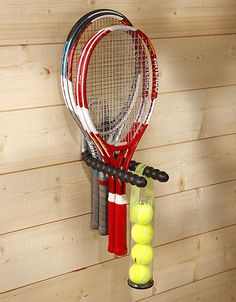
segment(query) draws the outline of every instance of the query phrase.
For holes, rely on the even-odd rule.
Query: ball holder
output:
[[[83,152],[82,153],[82,158],[88,166],[94,169],[104,173],[108,175],[112,176],[132,185],[142,188],[146,187],[147,183],[147,181],[144,177],[131,172],[122,170],[104,162],[96,158],[93,158],[91,154],[87,150]],[[165,171],[161,171],[158,169],[154,168],[150,166],[146,166],[144,170],[143,171],[142,175],[154,179],[152,180],[157,180],[160,182],[166,182],[169,180],[169,176]],[[140,163],[133,160],[132,160],[129,166],[129,170],[131,171],[135,171],[135,170]]]
[[[130,263],[128,285],[137,289],[146,289],[152,287],[154,283],[153,276],[153,264],[154,248],[153,244],[154,232],[154,215],[155,211],[154,206],[154,197],[153,180],[149,178],[147,181],[147,185],[144,190],[141,191],[139,187],[133,186],[131,187],[130,200],[130,214],[131,230]],[[145,168],[145,164],[137,164],[135,171],[136,173],[142,175]]]

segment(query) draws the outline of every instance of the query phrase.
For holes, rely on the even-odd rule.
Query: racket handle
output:
[[[122,256],[127,254],[126,231],[127,227],[126,215],[127,207],[125,197],[125,195],[120,195],[116,194],[115,211],[115,241],[114,254],[118,256]]]
[[[115,194],[109,192],[108,197],[108,252],[113,253],[114,253],[115,237]]]
[[[98,229],[99,225],[99,207],[98,209],[99,203],[99,196],[98,191],[99,193],[98,180],[98,171],[93,169],[92,170],[92,205],[91,222],[91,228],[94,229]]]
[[[99,173],[99,178],[98,182],[99,186],[99,225],[98,230],[99,234],[103,235],[107,235],[108,233],[108,178],[104,173],[100,172]]]

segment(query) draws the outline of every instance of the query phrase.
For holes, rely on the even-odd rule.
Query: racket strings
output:
[[[104,17],[102,18],[94,21],[93,23],[89,24],[80,37],[80,38],[75,48],[73,61],[71,67],[72,80],[73,90],[75,94],[75,92],[76,78],[78,61],[81,54],[83,48],[87,41],[96,33],[101,29],[105,27],[107,27],[115,25],[119,25],[122,23],[118,20],[110,17]]]
[[[150,78],[151,72],[147,51],[142,40],[135,32],[115,31],[110,33],[101,40],[95,48],[91,57],[89,64],[86,83],[86,94],[92,120],[99,133],[110,143],[123,143],[131,141],[143,121],[142,118],[148,114],[147,109],[150,105],[147,100],[150,99]]]

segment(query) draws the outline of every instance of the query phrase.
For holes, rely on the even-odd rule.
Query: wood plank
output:
[[[46,106],[58,104],[64,104],[63,98],[61,92],[59,73],[62,45],[46,45],[26,46],[11,47],[1,47],[0,50],[0,79],[1,97],[2,101],[0,106],[0,110],[7,110],[42,106]]]
[[[81,158],[80,140],[81,134],[77,128],[69,113],[64,106],[62,107],[52,107],[29,110],[1,113],[0,124],[0,174],[18,170],[22,170],[76,160]]]
[[[230,36],[219,36],[184,38],[172,39],[154,40],[154,44],[159,58],[161,92],[176,91],[182,90],[203,88],[220,86],[236,84],[236,38],[235,34]]]
[[[160,293],[142,300],[140,298],[147,295],[144,291],[138,291],[130,293],[131,289],[126,286],[118,295],[122,295],[123,300],[128,302],[127,297],[134,296],[133,301],[137,301],[136,296],[139,302],[167,302],[194,302],[199,300],[203,302],[232,302],[233,297],[236,295],[236,270],[234,269],[199,281],[176,288],[164,293]],[[63,302],[67,301],[74,302],[78,302],[78,297],[84,299],[88,297],[86,292],[81,288],[83,284],[79,282],[78,273],[73,273],[66,276],[56,278],[30,286],[23,289],[14,290],[8,293],[0,295],[0,302],[16,302],[20,301],[29,302],[33,301],[38,302],[49,299],[52,302]],[[93,279],[93,286],[91,286],[92,294],[97,301],[109,301],[108,298],[104,297],[106,295],[114,299],[111,290],[105,291],[103,297],[99,291],[105,287],[98,282],[99,276],[93,271],[91,275]],[[118,282],[118,278],[109,286],[111,287]],[[95,296],[96,290],[98,294]]]
[[[140,300],[138,301],[147,302],[183,302],[194,302],[198,301],[205,302],[232,302],[236,294],[236,270],[235,270],[225,272],[187,285],[169,291],[165,293],[158,294],[148,298]]]
[[[155,249],[154,272],[155,283],[154,292],[160,293],[207,277],[236,267],[236,244],[234,239],[236,234],[236,226],[232,226],[227,228],[204,234],[159,247]],[[2,301],[17,301],[23,297],[25,302],[32,300],[37,301],[45,297],[52,302],[55,301],[75,301],[79,298],[89,301],[94,301],[95,297],[98,301],[120,301],[121,298],[125,301],[135,301],[144,297],[150,295],[150,291],[141,293],[128,287],[126,282],[128,271],[128,257],[123,257],[108,262],[97,265],[38,284],[34,285],[9,293],[2,295]],[[18,261],[5,263],[0,275],[4,276],[1,283],[1,291],[12,289],[15,287],[34,282],[44,274],[44,278],[49,277],[54,271],[54,276],[63,266],[64,272],[71,268],[77,269],[80,261],[86,262],[92,253],[95,259],[99,252],[88,248],[85,255],[71,251],[73,244],[66,243],[67,248],[63,248],[63,244],[57,243],[57,253],[42,248],[37,246],[38,253],[33,254],[33,258],[24,254],[20,250],[16,251],[12,250],[10,237],[6,242],[8,246],[5,253],[14,256],[13,254],[18,252]],[[41,235],[41,241],[45,247],[48,243],[46,237]],[[68,234],[68,242],[73,232],[71,228]],[[7,282],[5,277],[9,274],[12,276]],[[28,250],[30,245],[32,241],[28,239]],[[100,251],[100,262],[102,255],[102,248]],[[41,263],[40,267],[35,263]],[[8,256],[3,254],[4,259]],[[91,245],[91,241],[87,245]],[[36,258],[40,257],[40,261]],[[106,287],[104,291],[104,283]]]
[[[184,192],[156,198],[155,207],[155,211],[156,215],[155,220],[155,230],[157,235],[155,239],[155,245],[159,245],[163,244],[188,237],[230,225],[236,224],[236,181],[229,182],[207,187],[199,188]]]
[[[154,260],[154,276],[156,281],[155,288],[155,292],[161,292],[207,277],[236,267],[236,245],[234,241],[236,234],[236,226],[218,230],[179,241],[157,248],[157,257],[155,262]]]
[[[86,13],[92,10],[100,8],[111,8],[122,12],[131,20],[136,27],[139,27],[145,31],[152,37],[168,37],[217,34],[236,33],[236,27],[235,12],[236,6],[235,1],[231,0],[203,1],[192,0],[187,2],[175,0],[167,1],[161,1],[149,0],[148,5],[140,0],[137,1],[133,0],[115,2],[110,0],[105,2],[100,0],[94,1],[76,0],[70,1],[69,6],[67,1],[45,0],[40,1],[24,0],[20,3],[16,0],[1,2],[0,9],[0,26],[2,30],[0,37],[1,45],[10,44],[45,43],[63,42],[70,29],[75,22]]]
[[[153,43],[158,55],[160,68],[160,92],[169,92],[204,88],[236,84],[236,35],[223,36],[201,37],[170,39],[154,39]],[[59,70],[62,48],[62,44],[56,45],[38,45],[26,46],[0,47],[0,85],[2,102],[0,104],[0,111],[7,110],[46,106],[64,103],[61,92],[59,74]],[[230,95],[230,91],[225,94]]]
[[[80,162],[65,165],[53,166],[45,168],[26,171],[13,174],[7,174],[0,178],[0,222],[0,234],[9,232],[55,221],[89,213],[91,210],[90,198],[91,198],[89,175],[89,170],[84,167]]]
[[[89,185],[87,177],[88,169],[81,166],[81,161],[70,164],[56,166],[10,174],[0,176],[1,184],[0,188],[1,220],[1,233],[55,220],[86,213],[89,209],[89,204],[84,205],[84,200],[89,201]],[[136,152],[135,158],[169,172],[170,180],[166,184],[155,182],[156,196],[160,196],[171,193],[179,192],[226,181],[236,178],[235,160],[236,156],[236,135],[222,137],[194,142],[155,148],[151,151],[147,150]],[[214,201],[216,195],[219,199],[219,203],[224,202],[224,196],[219,192],[225,193],[229,204],[220,209],[229,217],[224,216],[208,221],[207,227],[211,228],[212,223],[220,223],[228,219],[228,223],[234,221],[235,214],[234,207],[230,210],[230,200],[234,199],[233,183],[229,187],[222,185],[219,190],[214,187],[214,193],[209,189],[200,189],[177,196],[167,198],[169,207],[165,208],[166,200],[159,199],[165,213],[169,213],[168,217],[180,211],[175,220],[171,218],[172,224],[165,223],[165,230],[168,226],[169,234],[166,239],[171,241],[171,234],[173,230],[178,230],[178,236],[183,236],[184,225],[182,229],[176,228],[180,218],[184,221],[188,220],[190,229],[194,232],[202,231],[201,227],[206,227],[201,218],[204,213],[215,212],[209,204],[211,210],[208,210],[208,203],[202,207],[202,201],[209,198],[209,202]],[[188,219],[189,209],[188,200],[194,200],[193,214],[196,208],[195,218]],[[180,206],[177,208],[174,198],[178,199]],[[202,223],[200,229],[198,225],[199,221]]]
[[[107,238],[99,235],[91,230],[89,225],[90,221],[89,216],[85,215],[78,218],[74,218],[21,231],[0,236],[0,249],[1,253],[0,262],[0,292],[48,278],[107,260],[112,258],[112,254],[106,253]]]
[[[89,170],[82,165],[81,162],[74,163],[26,171],[1,176],[0,197],[0,206],[1,210],[0,215],[0,234],[14,231],[38,225],[85,214],[90,212],[90,193]],[[177,194],[160,197],[156,200],[157,213],[156,228],[159,235],[157,243],[160,242],[164,243],[179,239],[210,230],[236,223],[236,210],[234,204],[235,197],[236,181],[202,188],[195,189]],[[159,195],[158,188],[155,192]],[[187,226],[182,222],[188,222]]]
[[[140,143],[140,148],[151,148],[155,146],[158,146],[194,140],[227,134],[236,133],[236,103],[235,99],[236,91],[236,86],[228,87],[224,87],[209,89],[197,90],[163,94],[160,95],[153,115],[149,125]]]
[[[158,168],[169,173],[170,178],[167,183],[161,183],[155,182],[155,186],[158,196],[160,196],[171,193],[178,192],[209,185],[231,180],[236,179],[236,135],[228,135],[199,141],[189,142],[181,144],[153,148],[150,153],[149,149],[141,151],[137,151],[135,154],[135,159],[139,161]]]
[[[0,113],[0,174],[54,164],[72,161],[80,159],[80,131],[68,112],[65,106],[51,107]],[[236,92],[236,86],[205,90],[182,92],[171,94],[164,94],[160,96],[160,100],[148,129],[139,145],[138,149],[143,149],[215,136],[234,133],[236,132],[236,104],[234,96]]]

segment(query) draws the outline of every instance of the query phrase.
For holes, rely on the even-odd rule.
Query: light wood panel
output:
[[[69,113],[65,107],[49,107],[30,110],[9,112],[5,113],[1,113],[0,124],[0,135],[1,141],[0,146],[0,174],[9,172],[22,170],[64,162],[68,162],[73,160],[77,160],[81,158],[80,140],[81,134],[78,130]]]
[[[236,235],[236,226],[232,226],[227,228],[200,235],[166,245],[157,248],[157,257],[155,262],[154,260],[154,275],[156,282],[155,289],[159,292],[165,291],[206,277],[236,267],[236,244],[232,242]]]
[[[0,115],[0,301],[9,302],[49,301],[54,302],[96,301],[191,302],[195,301],[212,302],[233,302],[236,298],[236,241],[236,101],[236,4],[234,0],[145,1],[75,0],[68,1],[44,0],[10,0],[0,2],[0,88],[1,92]],[[60,90],[59,68],[63,43],[70,28],[83,14],[94,9],[107,7],[119,10],[128,16],[134,24],[144,30],[151,37],[160,62],[160,97],[152,122],[135,155],[136,159],[167,171],[171,177],[167,184],[155,183],[156,203],[155,237],[154,288],[147,291],[137,291],[127,287],[128,257],[114,259],[106,251],[107,239],[90,230],[90,170],[81,162],[80,132],[65,107]]]
[[[179,287],[164,293],[160,293],[150,297],[139,300],[140,298],[149,294],[144,291],[140,291],[132,292],[130,295],[134,296],[135,301],[150,302],[195,302],[199,300],[203,302],[232,302],[233,297],[236,295],[236,269],[230,271],[215,275],[199,281]],[[73,273],[61,278],[57,278],[36,284],[32,286],[27,286],[26,288],[12,291],[12,292],[0,295],[0,302],[20,302],[18,301],[30,302],[33,300],[36,302],[41,302],[41,299],[47,301],[48,298],[52,302],[65,302],[63,301],[77,302],[78,298],[83,299],[88,298],[87,294],[78,284],[82,284],[78,282],[78,273]],[[125,295],[129,291],[133,291],[129,288],[126,288],[124,294],[122,290],[118,295],[122,294],[123,302],[130,302]],[[108,293],[104,290],[107,295],[110,296],[110,290]],[[104,295],[102,298],[103,301],[109,301],[106,299],[104,300]],[[100,288],[97,284],[95,280],[95,284]]]
[[[4,235],[0,236],[0,249],[1,253],[0,262],[0,292],[4,291],[58,275],[110,259],[113,255],[106,252],[107,238],[99,235],[96,232],[90,231],[90,216],[86,215],[79,218],[74,218],[58,222]]]
[[[13,174],[8,174],[0,177],[0,222],[0,234],[38,225],[83,214],[90,213],[91,208],[90,203],[90,199],[91,195],[90,190],[91,187],[89,179],[90,173],[80,162],[75,164],[74,163],[26,171]]]
[[[61,92],[59,67],[60,69],[60,60],[62,49],[62,45],[47,45],[23,46],[11,47],[0,47],[0,78],[1,100],[0,110],[15,109],[42,106],[46,106],[54,104],[63,104],[63,98]]]
[[[148,298],[140,300],[138,301],[147,302],[183,302],[194,302],[198,301],[205,302],[233,302],[236,294],[236,270],[234,270],[222,273],[184,286],[169,291],[165,293],[158,294]]]
[[[152,149],[152,153],[148,150],[140,151],[136,152],[135,159],[141,162],[157,167],[169,173],[170,178],[167,183],[161,183],[155,182],[155,186],[159,196],[169,193],[178,192],[221,182],[235,179],[236,175],[236,135],[227,135],[229,136],[218,137],[205,140],[161,147]]]
[[[90,192],[89,171],[81,162],[77,162],[68,164],[4,175],[0,177],[1,184],[0,189],[1,198],[0,203],[1,212],[0,213],[0,234],[13,231],[79,215],[82,215],[90,212]],[[158,238],[162,243],[171,241],[216,228],[235,223],[236,216],[234,203],[235,197],[235,181],[231,182],[203,188],[194,189],[190,191],[163,197],[157,199],[157,213],[156,226],[159,234]],[[156,195],[159,197],[161,184],[156,184]],[[188,228],[185,228],[185,221],[188,221]],[[171,192],[172,186],[167,188]]]
[[[169,289],[189,283],[235,267],[236,265],[236,244],[234,239],[236,234],[236,227],[234,226],[228,228],[197,236],[159,247],[155,249],[154,274],[155,282],[155,292],[160,293]],[[123,257],[112,261],[94,266],[80,271],[47,281],[41,284],[31,286],[15,292],[12,298],[17,297],[18,299],[23,295],[25,301],[41,299],[44,297],[52,301],[68,301],[69,296],[72,302],[79,298],[89,301],[99,300],[97,301],[134,301],[144,297],[138,292],[128,287],[126,281],[128,270],[128,257]],[[4,277],[11,273],[12,270],[16,271],[20,261],[25,269],[16,274],[12,273],[12,279],[7,282],[2,278],[1,290],[13,288],[24,284],[25,282],[30,283],[40,279],[39,270],[45,277],[49,277],[50,273],[54,270],[54,275],[63,267],[63,271],[66,272],[68,268],[72,269],[74,261],[74,269],[78,268],[78,263],[82,261],[86,262],[93,252],[93,258],[97,258],[97,250],[87,250],[87,254],[78,256],[75,252],[71,251],[73,244],[67,244],[67,250],[58,241],[57,245],[58,253],[49,252],[50,248],[46,251],[41,249],[41,253],[27,259],[18,251],[19,255],[14,265],[9,262],[5,265],[1,273]],[[34,270],[34,266],[38,260],[36,260],[37,256],[40,257],[41,267]],[[7,253],[12,253],[8,239],[8,246]],[[47,245],[46,239],[44,236],[44,245]],[[43,242],[42,236],[39,242]],[[146,295],[150,295],[149,291]]]
[[[236,35],[231,35],[229,36],[210,36],[186,38],[155,40],[154,43],[160,63],[160,81],[161,92],[176,91],[182,90],[204,88],[236,84],[236,71],[235,67],[236,63]]]
[[[74,161],[80,159],[80,131],[68,112],[65,106],[51,107],[0,113],[0,174],[5,173],[65,162]],[[161,95],[149,127],[138,147],[139,149],[143,149],[215,136],[234,133],[236,132],[236,104],[235,100],[236,86],[195,91],[182,92],[171,94]]]
[[[235,17],[236,5],[234,0],[200,1],[193,0],[187,1],[180,1],[176,0],[168,1],[160,1],[150,0],[148,4],[140,0],[136,1],[134,0],[114,2],[110,0],[106,1],[96,0],[84,1],[86,0],[61,1],[52,0],[34,1],[21,0],[20,4],[18,0],[1,1],[0,10],[0,25],[2,29],[0,39],[2,45],[9,44],[44,43],[60,42],[64,41],[69,30],[76,21],[86,13],[92,10],[100,8],[111,8],[119,11],[123,13],[132,21],[134,25],[143,29],[152,37],[167,37],[218,34],[236,32],[236,22]]]
[[[154,146],[158,146],[194,140],[227,134],[234,133],[236,132],[236,103],[235,99],[236,91],[236,86],[225,87],[209,89],[185,91],[160,95],[153,115],[147,130],[140,143],[140,148],[150,148]]]
[[[79,162],[69,164],[36,170],[10,174],[1,176],[1,206],[2,210],[1,221],[1,232],[5,232],[37,224],[85,213],[89,210],[89,204],[90,200],[88,196],[90,185],[84,174],[89,172],[85,167],[85,173]],[[179,192],[217,183],[236,179],[235,158],[236,160],[236,134],[222,137],[182,144],[162,147],[153,149],[151,153],[147,150],[137,152],[135,158],[167,171],[170,175],[169,183],[161,184],[155,181],[156,195],[159,196],[170,193]],[[176,216],[176,220],[172,220],[172,224],[165,225],[165,228],[170,228],[171,233],[181,217],[185,220],[188,215],[188,209],[187,200],[190,198],[197,201],[196,205],[196,210],[199,214],[192,221],[191,227],[195,232],[203,230],[197,226],[198,220],[206,209],[201,209],[202,203],[202,198],[205,199],[204,195],[214,198],[208,202],[214,202],[215,195],[202,189],[198,189],[185,195],[176,196],[181,205],[179,208],[175,208],[175,202],[171,202],[176,197],[166,197],[170,201],[170,206],[169,211],[183,211],[182,206],[186,208],[187,213],[181,213],[185,216]],[[220,195],[220,189],[226,197],[225,202],[230,202],[234,195],[230,188],[224,190],[222,186],[219,190],[215,189],[221,201],[225,197]],[[182,236],[182,230],[179,230],[179,236]],[[226,215],[230,215],[225,207]],[[163,211],[168,211],[164,206]],[[52,211],[47,211],[49,207]],[[86,205],[83,204],[86,199]],[[85,187],[88,192],[84,191]],[[228,222],[232,221],[228,218]]]
[[[160,92],[165,92],[196,89],[236,84],[236,35],[229,35],[227,36],[195,37],[190,38],[166,39],[153,40],[154,47],[156,48],[160,64]],[[4,110],[63,104],[60,85],[59,73],[59,69],[61,57],[62,44],[57,45],[43,45],[7,47],[0,47],[0,80],[1,97],[3,101],[0,104],[0,110]]]
[[[156,245],[164,244],[173,241],[188,237],[230,225],[236,224],[236,184],[235,180],[230,182],[206,187],[199,188],[184,192],[161,197],[156,199],[155,208],[155,230],[157,235],[155,241]]]

